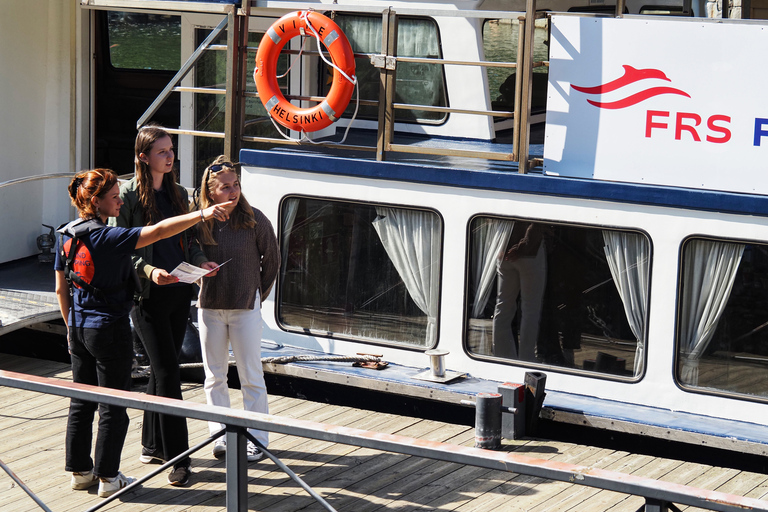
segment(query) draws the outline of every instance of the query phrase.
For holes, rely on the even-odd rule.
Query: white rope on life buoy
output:
[[[254,73],[254,80],[261,100],[273,122],[295,131],[299,131],[306,141],[305,133],[320,130],[327,127],[340,118],[350,101],[353,90],[357,90],[354,55],[348,40],[336,23],[322,14],[309,10],[289,13],[278,20],[270,27],[259,45]],[[277,62],[279,54],[290,39],[297,36],[306,36],[308,32],[315,37],[321,58],[334,69],[332,84],[328,94],[320,104],[309,108],[300,108],[290,103],[282,93],[277,82]],[[332,60],[326,58],[322,50],[323,45],[327,48]],[[357,113],[356,105],[353,121]]]

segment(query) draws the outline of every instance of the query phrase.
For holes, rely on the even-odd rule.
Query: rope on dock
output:
[[[262,363],[285,364],[299,361],[302,362],[344,362],[363,363],[370,362],[377,363],[381,361],[381,357],[370,355],[323,355],[319,356],[309,355],[288,355],[290,356],[268,357],[261,358]],[[132,371],[132,378],[148,378],[150,371],[150,366],[135,366]],[[179,365],[180,369],[197,368],[203,368],[203,362],[195,362],[193,363],[183,363]],[[237,365],[234,359],[229,361],[229,366]]]

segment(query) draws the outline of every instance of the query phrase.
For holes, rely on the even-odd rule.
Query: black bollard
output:
[[[526,424],[525,431],[527,436],[534,436],[545,395],[546,374],[539,372],[525,372],[524,382],[526,390],[525,403],[525,410]]]
[[[501,416],[502,396],[498,393],[478,393],[476,397],[476,403],[475,448],[499,449],[501,445]]]
[[[508,382],[498,385],[498,391],[502,396],[502,405],[507,408],[502,415],[502,437],[505,439],[522,439],[525,435],[525,386],[522,384],[510,383]],[[509,412],[509,409],[514,409],[514,412]]]

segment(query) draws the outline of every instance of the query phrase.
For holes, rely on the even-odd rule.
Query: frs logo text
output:
[[[711,143],[726,143],[730,141],[732,134],[730,129],[731,117],[719,114],[713,115],[704,120],[699,114],[686,112],[673,113],[666,111],[649,110],[646,114],[645,137],[650,139],[655,132],[666,130],[674,130],[674,140],[681,140],[686,133],[693,141],[700,142],[704,140]],[[768,119],[762,118],[756,118],[754,124],[753,146],[761,146],[762,139],[768,137]]]
[[[700,142],[703,135],[707,142],[716,143],[727,143],[731,138],[731,132],[728,126],[731,120],[730,116],[720,115],[711,115],[702,127],[703,118],[695,113],[679,112],[674,114],[666,111],[648,110],[646,116],[645,137],[651,138],[654,130],[665,130],[674,129],[674,140],[681,140],[684,133],[690,135],[694,141]]]
[[[586,99],[588,103],[598,108],[614,110],[627,108],[654,97],[662,95],[677,95],[690,98],[689,94],[682,90],[667,86],[655,86],[654,81],[672,82],[661,70],[651,68],[647,69],[638,69],[623,64],[623,75],[609,82],[594,86],[585,87],[571,84],[572,89],[586,95],[597,97],[610,93],[619,94],[619,99],[612,101],[603,101],[596,99]],[[674,131],[674,140],[681,140],[685,137],[696,142],[703,142],[721,144],[729,142],[732,136],[730,116],[719,114],[712,115],[705,119],[701,115],[691,112],[674,112],[655,110],[648,110],[646,114],[645,137],[660,136],[662,131]],[[763,138],[768,136],[768,119],[756,118],[754,125],[753,146],[760,146]],[[627,90],[631,84],[646,85],[638,92],[631,93]]]

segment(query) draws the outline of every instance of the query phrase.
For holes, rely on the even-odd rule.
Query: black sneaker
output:
[[[189,483],[191,472],[191,466],[180,466],[182,467],[175,468],[169,473],[168,477],[168,481],[171,485],[180,487],[185,486]]]
[[[165,462],[164,455],[162,452],[155,450],[151,450],[143,446],[139,459],[142,464],[161,464]]]

